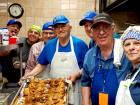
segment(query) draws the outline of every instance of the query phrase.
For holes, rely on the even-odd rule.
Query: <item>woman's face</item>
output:
[[[124,50],[126,54],[126,55],[130,61],[134,64],[136,64],[140,62],[140,41],[139,41],[135,39],[128,39],[124,42],[123,46]]]

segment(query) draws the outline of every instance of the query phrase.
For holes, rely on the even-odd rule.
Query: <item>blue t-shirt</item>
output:
[[[112,52],[108,59],[106,60],[105,61],[101,54],[100,49],[99,50],[98,46],[95,46],[91,48],[87,53],[85,57],[83,68],[83,74],[81,79],[82,85],[83,86],[90,87],[91,85],[91,80],[94,75],[95,68],[96,64],[96,58],[98,58],[101,62],[102,66],[101,64],[102,68],[106,69],[110,69],[112,66],[114,58],[113,51],[112,49]],[[116,68],[116,73],[119,81],[125,77],[126,76],[126,72],[125,71],[130,69],[131,65],[129,61],[128,60],[124,54],[121,60],[121,66],[120,68]]]
[[[45,46],[38,59],[38,62],[43,65],[51,64],[52,60],[56,50],[56,46],[58,38],[55,38],[49,41],[48,42]],[[88,49],[88,47],[85,43],[85,42],[80,39],[76,37],[72,36],[73,43],[74,47],[74,50],[77,60],[80,70],[83,66],[84,58],[86,53]],[[71,51],[70,40],[66,46],[61,46],[59,43],[59,46],[58,51],[61,52],[69,52]]]

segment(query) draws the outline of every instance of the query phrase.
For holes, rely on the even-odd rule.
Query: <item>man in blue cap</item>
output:
[[[12,37],[13,36],[17,36],[22,26],[22,23],[19,21],[14,19],[10,19],[12,20],[9,20],[7,24],[7,28],[9,32],[9,36]]]
[[[27,62],[26,69],[25,70],[25,74],[23,75],[25,75],[33,70],[34,68],[38,63],[37,64],[37,59],[42,50],[43,50],[44,46],[48,41],[49,40],[55,38],[56,36],[53,31],[53,22],[47,22],[43,25],[42,30],[42,41],[39,42],[34,44],[34,46],[33,44],[30,50],[29,56]],[[47,76],[46,72],[44,72],[39,75],[41,79],[42,78],[46,78],[46,74]]]
[[[83,19],[79,22],[80,27],[81,26],[84,26],[85,31],[89,38],[90,36],[91,39],[93,39],[93,34],[91,32],[91,26],[93,23],[93,19],[96,15],[96,12],[92,11],[87,11],[84,15]],[[92,40],[91,40],[89,44],[89,48],[90,48],[95,45],[95,44],[94,40]]]
[[[87,52],[88,48],[88,47],[85,43],[85,42],[80,39],[76,38],[78,37],[71,36],[70,31],[71,33],[71,28],[72,28],[67,17],[63,15],[59,15],[55,17],[54,17],[53,21],[54,27],[54,31],[57,36],[57,38],[55,38],[49,41],[48,42],[41,53],[38,59],[38,63],[39,63],[31,72],[26,75],[25,75],[23,79],[28,77],[30,76],[34,76],[40,72],[46,67],[44,66],[50,64],[50,67],[51,69],[49,73],[50,78],[66,78],[72,81],[73,84],[74,82],[73,89],[74,90],[70,90],[69,95],[69,105],[81,105],[80,83],[80,79],[82,72],[83,63],[85,54]]]

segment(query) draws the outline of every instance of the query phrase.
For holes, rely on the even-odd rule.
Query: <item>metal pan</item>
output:
[[[19,89],[12,102],[10,105],[18,105],[16,104],[17,102],[22,100],[23,97],[23,91],[26,86],[28,87],[26,82],[26,84],[23,83]],[[68,101],[69,95],[68,96],[69,90],[72,86],[72,82],[66,79],[64,79],[65,81],[65,98],[64,96],[65,105],[68,105]],[[20,105],[25,105],[21,103]],[[49,80],[51,80],[50,78]],[[21,99],[21,100],[20,100],[20,99]]]

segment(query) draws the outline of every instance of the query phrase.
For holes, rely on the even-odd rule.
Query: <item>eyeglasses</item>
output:
[[[44,35],[49,35],[47,34],[52,35],[55,33],[53,32],[43,32]]]
[[[100,31],[104,32],[108,32],[111,28],[113,26],[109,25],[102,25],[104,26],[100,26],[92,27],[91,30],[93,32],[102,32]]]

